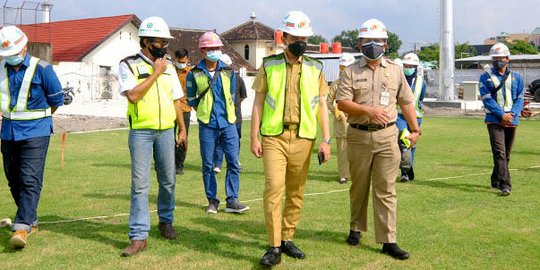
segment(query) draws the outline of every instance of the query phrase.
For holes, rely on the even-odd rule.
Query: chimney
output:
[[[51,4],[49,0],[44,0],[42,4],[41,5],[43,13],[43,22],[45,23],[49,23],[50,21],[50,12],[52,8],[53,5]]]
[[[256,21],[256,17],[257,19],[255,12],[256,11],[252,11],[252,13],[250,17],[250,18],[252,21]]]

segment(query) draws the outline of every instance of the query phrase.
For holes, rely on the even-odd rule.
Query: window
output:
[[[249,60],[249,45],[246,44],[244,47],[244,58],[247,60]]]

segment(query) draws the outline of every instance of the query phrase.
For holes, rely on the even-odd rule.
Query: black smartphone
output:
[[[322,164],[324,160],[324,153],[322,152],[318,152],[318,159],[319,165],[323,165]]]

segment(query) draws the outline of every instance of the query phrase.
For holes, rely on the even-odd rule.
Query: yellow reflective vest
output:
[[[176,112],[172,95],[174,84],[174,80],[177,80],[172,63],[168,62],[167,70],[159,76],[157,80],[152,85],[142,99],[135,103],[128,102],[127,116],[130,124],[130,129],[142,129],[163,130],[173,128],[176,120]],[[149,62],[138,54],[121,60],[126,63],[135,77],[137,84],[140,84],[154,72],[153,64]]]
[[[193,68],[191,71],[195,80],[197,89],[196,95],[199,100],[196,113],[198,120],[205,124],[210,122],[214,101],[214,96],[211,85],[212,82],[205,72],[199,68]],[[235,107],[230,88],[231,88],[231,83],[232,69],[226,67],[219,70],[219,75],[221,79],[225,101],[227,116],[227,120],[230,124],[234,124],[236,121]]]
[[[285,108],[286,76],[286,60],[283,53],[276,55],[270,56],[263,59],[263,67],[265,71],[268,87],[263,107],[262,121],[260,131],[262,136],[277,136],[282,134],[284,130],[283,121]],[[298,137],[309,139],[315,139],[317,134],[317,124],[320,88],[319,81],[322,71],[322,62],[303,55],[302,62],[300,80],[300,119]]]
[[[420,99],[421,94],[424,83],[422,76],[418,75],[413,79],[412,84],[415,87],[411,90],[413,90],[414,98],[415,96],[414,104],[416,116],[418,118],[422,118],[424,113],[424,110],[419,107]],[[399,106],[398,109],[398,114],[402,114],[401,108]]]

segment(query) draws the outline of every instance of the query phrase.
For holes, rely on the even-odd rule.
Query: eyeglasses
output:
[[[154,45],[159,45],[159,47],[163,48],[168,46],[169,45],[169,41],[164,39],[153,39],[152,41],[151,39],[151,44]]]

